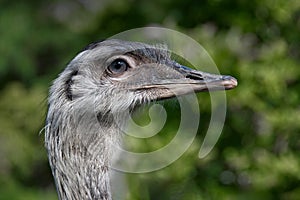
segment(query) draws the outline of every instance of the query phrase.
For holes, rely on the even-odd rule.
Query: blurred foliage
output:
[[[127,175],[128,183],[127,199],[278,199],[286,200],[300,198],[300,138],[300,110],[299,106],[300,76],[300,0],[256,0],[252,1],[236,0],[161,0],[99,1],[95,0],[75,1],[68,0],[56,1],[19,0],[15,1],[2,0],[0,4],[0,106],[1,110],[0,121],[0,199],[57,199],[43,144],[43,135],[38,134],[43,127],[46,109],[47,89],[51,82],[70,60],[87,44],[93,41],[108,37],[121,31],[142,26],[157,25],[181,31],[194,38],[207,49],[222,73],[238,77],[239,85],[235,90],[227,92],[228,106],[226,122],[222,135],[213,151],[204,160],[197,157],[200,145],[210,119],[209,98],[208,94],[199,94],[201,105],[201,124],[196,140],[186,153],[176,162],[162,170],[147,174]],[[148,150],[152,144],[159,146],[169,141],[171,135],[162,135],[139,147]],[[173,114],[168,115],[171,125],[176,124],[177,106],[166,104]],[[172,128],[167,127],[166,132],[172,132]]]

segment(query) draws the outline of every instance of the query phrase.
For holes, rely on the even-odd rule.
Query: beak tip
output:
[[[223,81],[223,82],[225,89],[232,89],[236,87],[237,87],[238,83],[237,79],[231,76],[227,75],[226,75],[222,77]]]

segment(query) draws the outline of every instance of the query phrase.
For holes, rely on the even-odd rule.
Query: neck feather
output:
[[[112,144],[118,144],[119,133],[116,133],[117,128],[115,124],[100,124],[94,115],[75,118],[74,116],[64,117],[63,113],[55,112],[50,112],[47,119],[48,120],[45,137],[45,144],[48,151],[48,155],[50,164],[55,181],[58,193],[60,199],[66,199],[70,200],[81,199],[83,200],[90,199],[111,200],[110,183],[110,175],[109,168],[113,152]]]

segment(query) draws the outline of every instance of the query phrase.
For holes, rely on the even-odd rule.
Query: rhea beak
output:
[[[208,91],[223,90],[227,90],[232,89],[236,87],[238,83],[234,77],[226,75],[222,75],[212,74],[192,69],[174,62],[174,63],[162,65],[149,65],[139,68],[135,74],[131,77],[134,82],[143,83],[138,85],[134,84],[131,89],[152,100],[159,100],[196,92]]]
[[[190,84],[191,87],[197,92],[211,90],[227,90],[235,88],[238,84],[237,79],[231,76],[227,75],[220,75],[208,73],[192,69],[182,65],[180,65],[176,63],[173,67],[178,71],[183,75],[184,75],[185,79],[179,79],[177,83],[179,87],[180,83],[181,82],[185,84]]]

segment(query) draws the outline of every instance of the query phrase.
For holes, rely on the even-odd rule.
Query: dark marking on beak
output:
[[[173,65],[175,69],[185,76],[185,78],[189,79],[192,81],[187,81],[191,84],[202,84],[200,85],[206,84],[207,89],[211,89],[215,90],[222,89],[222,88],[227,90],[230,89],[235,88],[238,84],[237,80],[233,77],[228,75],[220,75],[208,73],[192,69],[182,65],[176,63]]]

